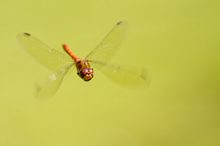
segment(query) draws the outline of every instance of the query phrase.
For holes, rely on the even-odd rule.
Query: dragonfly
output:
[[[17,35],[17,39],[20,43],[26,52],[33,57],[37,61],[53,72],[44,80],[40,82],[36,83],[36,96],[49,96],[54,95],[59,88],[65,76],[69,70],[75,66],[78,76],[82,79],[87,82],[91,80],[94,76],[94,71],[93,67],[100,70],[108,77],[117,83],[124,85],[131,85],[133,86],[142,83],[149,83],[147,70],[141,68],[125,67],[117,64],[109,63],[111,59],[115,54],[119,48],[125,36],[126,29],[127,27],[127,23],[119,20],[111,30],[97,46],[83,59],[78,57],[70,48],[67,44],[63,44],[62,47],[64,51],[63,53],[55,49],[50,47],[29,33],[24,32]]]

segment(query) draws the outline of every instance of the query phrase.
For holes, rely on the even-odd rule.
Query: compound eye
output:
[[[93,73],[93,68],[90,68],[89,71],[91,73]]]
[[[83,70],[83,74],[87,74],[88,73],[88,69],[86,68],[84,69]]]

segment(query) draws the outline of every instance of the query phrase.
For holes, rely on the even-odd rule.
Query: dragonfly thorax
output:
[[[93,72],[94,74],[93,69],[94,68],[91,68],[89,63],[88,60],[80,60],[76,62],[77,73],[83,80],[88,81],[92,79],[93,77]]]

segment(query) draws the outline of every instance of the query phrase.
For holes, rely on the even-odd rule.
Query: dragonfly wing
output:
[[[120,45],[124,37],[126,28],[126,22],[123,22],[121,21],[117,23],[113,28],[106,36],[96,48],[90,52],[86,58],[88,60],[96,60],[101,62],[106,63],[113,57]]]
[[[91,63],[94,67],[95,68],[100,68],[101,72],[103,72],[105,76],[106,76],[112,80],[114,82],[120,85],[127,87],[136,87],[140,86],[145,85],[149,86],[151,79],[151,77],[149,73],[146,69],[142,68],[130,67],[118,65],[110,64],[108,62],[108,64],[100,62],[95,61],[91,61]]]
[[[27,52],[33,57],[41,64],[45,66],[51,70],[54,71],[58,70],[60,67],[69,62],[72,62],[71,58],[68,56],[50,47],[39,40],[30,34],[28,33],[21,33],[17,35],[17,38],[18,40],[26,51]]]
[[[36,87],[35,93],[36,97],[42,98],[45,97],[49,97],[55,94],[56,92],[59,88],[64,78],[64,77],[67,73],[72,67],[74,63],[72,63],[64,67],[62,67],[58,70],[49,75],[49,77],[48,77],[44,80],[40,82],[37,82],[35,87]]]

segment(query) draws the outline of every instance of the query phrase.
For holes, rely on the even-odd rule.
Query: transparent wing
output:
[[[40,82],[37,82],[35,87],[36,87],[35,90],[36,88],[35,92],[35,96],[39,98],[49,97],[55,94],[56,92],[59,88],[64,78],[64,77],[73,65],[75,63],[70,63],[72,64],[67,65],[64,67],[62,67],[58,70],[54,72],[48,77],[44,80]]]
[[[103,63],[101,67],[111,59],[117,51],[124,37],[126,28],[126,22],[123,22],[121,21],[117,23],[113,28],[106,36],[102,41],[95,49],[90,52],[86,58],[88,60],[94,60],[99,61]]]
[[[100,68],[101,72],[103,72],[105,76],[106,76],[114,82],[120,85],[127,87],[136,87],[145,85],[148,86],[150,85],[151,77],[149,73],[146,69],[142,68],[130,67],[118,65],[102,63],[103,62],[91,61],[91,63],[94,67],[95,68]]]
[[[71,62],[72,62],[71,58],[68,56],[52,48],[51,48],[30,34],[28,33],[21,33],[17,35],[17,38],[18,40],[26,51],[27,52],[33,57],[41,64],[45,66],[51,70],[54,71],[58,70],[61,67],[65,64]]]

